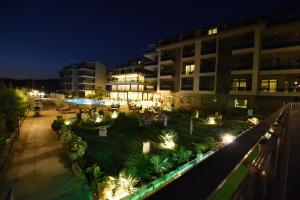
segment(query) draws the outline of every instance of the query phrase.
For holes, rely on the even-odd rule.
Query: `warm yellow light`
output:
[[[100,123],[102,121],[103,117],[101,116],[97,116],[95,120],[96,123]]]
[[[222,143],[227,144],[228,144],[234,141],[235,138],[236,137],[230,134],[224,134],[222,137]]]
[[[259,119],[255,117],[251,117],[253,118],[249,118],[248,121],[255,125],[259,123]]]
[[[69,120],[65,120],[64,123],[65,125],[69,126],[71,123],[71,121]]]
[[[167,149],[174,149],[176,145],[174,141],[174,136],[170,134],[167,134],[161,137],[163,140],[162,144],[161,142],[161,147]]]
[[[113,111],[111,115],[112,120],[113,119],[116,119],[118,116],[118,112],[117,111]]]
[[[216,123],[215,117],[208,117],[207,123],[210,125],[215,125]]]

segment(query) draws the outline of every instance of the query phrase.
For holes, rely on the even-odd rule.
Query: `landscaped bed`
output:
[[[245,121],[229,120],[216,121],[220,124],[212,124],[208,123],[207,118],[194,118],[195,114],[190,111],[175,111],[165,113],[168,118],[167,123],[145,125],[139,115],[128,114],[120,113],[116,119],[111,119],[112,113],[104,113],[90,112],[90,114],[78,114],[76,118],[69,120],[60,119],[54,123],[53,128],[60,133],[61,137],[68,147],[71,159],[78,162],[85,173],[89,183],[97,198],[102,199],[119,199],[135,192],[140,188],[165,175],[176,169],[186,163],[210,151],[218,149],[223,145],[222,140],[222,136],[228,134],[235,136],[252,126]],[[99,136],[99,127],[107,127],[107,136]]]

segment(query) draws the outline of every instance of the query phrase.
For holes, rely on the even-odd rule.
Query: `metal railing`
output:
[[[241,164],[245,161],[247,157],[253,150],[259,146],[266,132],[268,132],[272,126],[278,122],[289,107],[286,105],[281,108],[255,126],[241,134],[234,142],[222,148],[205,160],[201,162],[189,170],[183,173],[178,177],[147,198],[148,199],[166,199],[175,196],[179,199],[204,199],[211,198],[223,185]],[[239,194],[245,194],[241,189],[240,192],[236,192],[235,197]],[[212,175],[212,168],[216,169],[217,168]],[[257,165],[260,163],[257,160]],[[238,199],[243,199],[241,198],[235,198]]]

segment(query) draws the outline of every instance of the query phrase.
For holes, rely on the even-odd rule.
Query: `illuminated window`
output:
[[[112,91],[117,91],[117,85],[112,85]]]
[[[217,28],[212,28],[214,29],[209,29],[208,31],[208,35],[217,34]]]
[[[190,74],[194,73],[195,67],[195,65],[193,64],[188,64],[190,65],[185,65],[185,74]]]
[[[137,85],[131,85],[131,91],[137,91]]]
[[[270,92],[276,92],[277,90],[277,79],[272,79],[268,80],[268,79],[266,80],[261,80],[261,91]]]
[[[139,85],[139,91],[143,91],[144,89],[144,85]]]
[[[233,79],[232,82],[232,90],[235,91],[246,91],[247,89],[247,80],[245,79]]]
[[[277,80],[276,79],[272,79],[271,81],[270,79],[270,90],[268,91],[272,92],[276,92],[277,84]]]
[[[234,99],[233,104],[234,107],[237,108],[247,108],[247,99],[243,99],[238,98]]]

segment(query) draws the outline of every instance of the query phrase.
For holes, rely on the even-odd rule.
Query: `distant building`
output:
[[[71,94],[82,97],[88,97],[93,94],[96,88],[100,88],[105,91],[106,85],[106,65],[100,62],[96,61],[87,61],[87,62],[69,65],[64,67],[59,73],[60,81],[60,90],[67,94]]]

